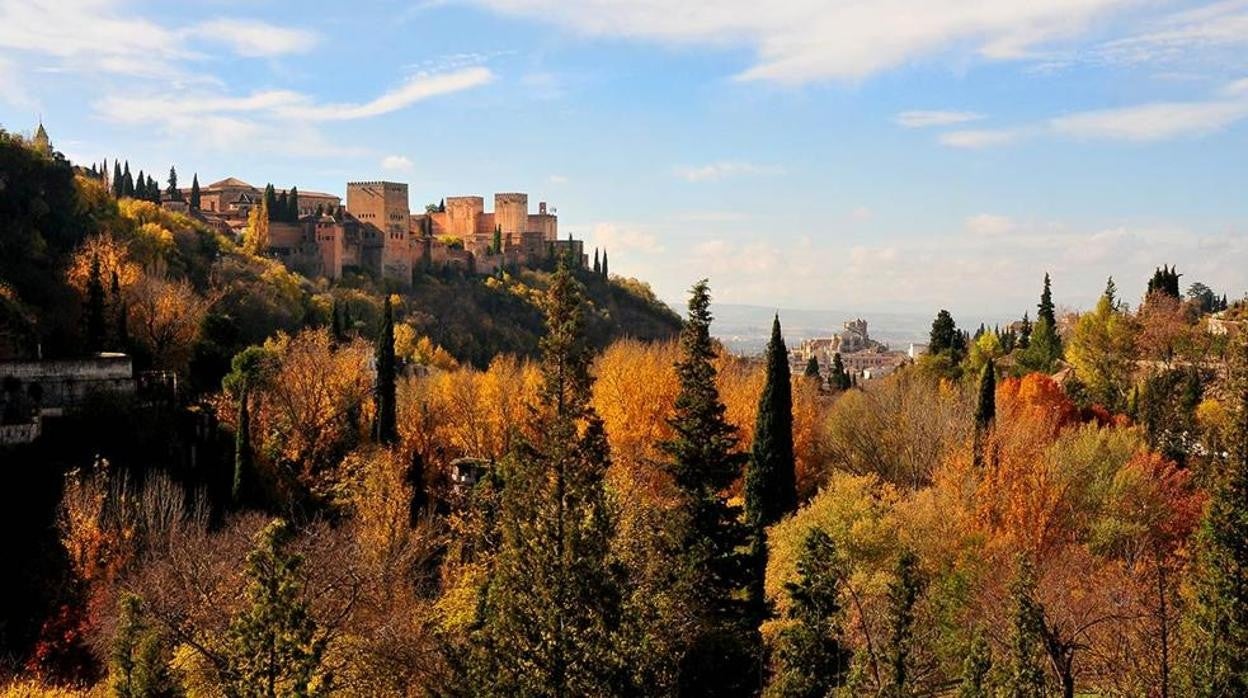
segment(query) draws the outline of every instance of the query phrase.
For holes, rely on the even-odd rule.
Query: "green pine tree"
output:
[[[191,210],[196,211],[200,210],[201,204],[201,192],[197,177],[197,173],[194,172],[190,194],[189,205]]]
[[[841,642],[841,626],[840,587],[843,575],[832,538],[822,529],[813,527],[806,535],[797,564],[797,581],[786,583],[785,588],[791,602],[787,617],[789,623],[779,634],[773,654],[771,678],[764,693],[768,698],[819,698],[832,695],[835,689],[844,685],[849,671],[851,653]]]
[[[501,226],[496,226],[493,236],[491,250],[493,254],[501,254],[503,248]]]
[[[259,486],[250,433],[250,393],[262,385],[270,357],[263,348],[254,346],[243,350],[232,359],[230,372],[223,380],[223,388],[237,396],[238,408],[235,441],[234,468],[231,489],[231,502],[237,507],[254,504],[259,494]]]
[[[286,220],[293,223],[298,222],[300,215],[298,187],[292,187],[289,192],[287,203],[287,208],[285,214]]]
[[[1237,345],[1230,384],[1236,401],[1234,425],[1227,443],[1227,454],[1212,475],[1213,480],[1210,500],[1196,538],[1196,562],[1193,575],[1196,601],[1189,614],[1188,623],[1193,651],[1189,663],[1191,695],[1206,697],[1248,695],[1248,337]]]
[[[307,601],[304,597],[303,557],[288,550],[294,534],[285,521],[278,519],[270,523],[256,535],[255,544],[246,561],[248,581],[242,610],[233,617],[225,635],[220,670],[224,694],[244,698],[275,698],[279,696],[327,696],[332,688],[329,676],[322,668],[328,638],[313,618]]]
[[[991,648],[981,632],[977,632],[973,640],[969,651],[963,663],[962,675],[957,694],[957,698],[991,698],[992,694],[989,682],[989,676],[992,666]]]
[[[1043,288],[1040,301],[1038,305],[1038,312],[1037,321],[1046,321],[1052,326],[1056,327],[1055,307],[1052,300],[1051,283],[1050,275],[1046,272],[1044,277]]]
[[[618,573],[610,561],[614,521],[605,481],[610,455],[601,419],[590,405],[592,352],[585,334],[586,313],[584,291],[565,264],[555,272],[546,299],[547,331],[541,342],[541,387],[532,430],[540,435],[535,442],[521,444],[504,460],[502,500],[498,523],[501,539],[486,597],[483,626],[478,638],[480,665],[474,673],[475,694],[546,696],[614,695],[623,692],[623,668],[616,645],[621,595]]]
[[[808,359],[804,371],[804,376],[815,380],[818,384],[822,385],[822,379],[818,357],[812,354]]]
[[[711,319],[709,286],[704,279],[692,287],[687,316],[680,335],[680,357],[676,366],[680,387],[670,424],[675,437],[661,445],[678,494],[678,502],[669,519],[679,543],[673,565],[680,571],[680,587],[691,591],[687,612],[697,620],[687,638],[679,669],[678,690],[683,695],[741,695],[757,687],[757,630],[741,597],[753,574],[743,549],[749,541],[748,530],[740,520],[740,510],[727,501],[726,490],[737,480],[748,457],[740,451],[738,431],[727,420],[726,409],[718,393],[714,364],[718,350],[709,333]]]
[[[178,186],[178,179],[175,166],[171,166],[169,174],[166,192],[170,200],[177,201],[182,201],[182,196]]]
[[[394,348],[394,335],[393,312],[390,296],[387,294],[384,301],[382,325],[376,343],[376,381],[375,392],[376,420],[374,432],[377,443],[392,444],[398,440],[396,406],[397,402],[396,391],[396,360]]]
[[[110,694],[116,698],[157,698],[179,694],[168,669],[169,651],[158,631],[145,621],[142,615],[142,601],[137,595],[126,593],[121,597],[116,630],[111,643],[108,670],[108,682]]]

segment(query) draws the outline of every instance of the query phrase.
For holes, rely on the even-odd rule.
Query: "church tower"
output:
[[[41,120],[40,121],[38,127],[33,139],[33,144],[35,149],[42,154],[47,155],[51,155],[52,150],[49,136]]]

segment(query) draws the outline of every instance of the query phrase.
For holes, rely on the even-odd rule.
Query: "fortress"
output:
[[[346,203],[333,194],[297,191],[297,214],[286,220],[270,219],[268,253],[309,277],[341,278],[345,270],[362,270],[402,285],[410,285],[417,272],[451,269],[478,274],[491,274],[505,268],[536,267],[565,255],[582,267],[588,263],[582,240],[559,239],[557,216],[541,201],[536,213],[530,213],[527,193],[495,193],[493,212],[486,212],[483,196],[452,196],[420,213],[411,213],[407,183],[385,181],[359,181],[346,184]],[[263,199],[264,191],[236,178],[226,178],[201,189],[199,210],[189,212],[219,230],[241,239],[249,214]],[[169,201],[165,205],[186,207],[185,203]],[[183,199],[189,201],[190,189],[183,189]],[[284,201],[288,190],[278,190]]]

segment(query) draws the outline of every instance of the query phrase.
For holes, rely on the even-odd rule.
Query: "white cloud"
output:
[[[759,165],[746,162],[734,161],[722,161],[699,166],[688,166],[675,168],[674,173],[678,177],[692,183],[721,180],[731,177],[747,175],[755,176],[784,174],[784,169],[778,166],[770,165]]]
[[[553,174],[548,177],[548,183],[556,185],[566,184],[569,180],[566,176],[555,174]]]
[[[1139,0],[997,0],[993,2],[967,2],[963,0],[843,0],[833,3],[822,0],[775,0],[762,7],[752,0],[685,0],[675,5],[665,0],[591,0],[570,4],[560,0],[474,0],[479,4],[504,13],[560,24],[581,34],[645,39],[669,45],[745,46],[753,49],[757,58],[737,78],[795,84],[828,79],[854,80],[950,50],[968,47],[986,59],[1013,59],[1026,55],[1036,46],[1077,36],[1106,16],[1136,4]]]
[[[1134,141],[1158,141],[1182,136],[1201,135],[1218,131],[1248,116],[1248,100],[1217,100],[1202,102],[1163,102],[1076,113],[1052,119],[1049,126],[1058,134],[1087,139],[1099,138]]]
[[[305,53],[315,47],[319,40],[316,33],[302,29],[281,27],[258,21],[222,18],[199,23],[183,33],[188,36],[230,45],[238,55],[246,57],[269,57],[288,54]]]
[[[316,34],[306,30],[276,26],[251,19],[219,19],[185,27],[169,26],[141,17],[119,0],[0,0],[0,47],[34,55],[54,57],[78,72],[108,72],[143,78],[183,76],[187,74],[186,63],[206,57],[201,45],[215,44],[228,46],[235,54],[246,57],[266,57],[305,50],[316,42]]]
[[[650,255],[661,253],[664,249],[658,238],[654,233],[633,225],[608,222],[603,222],[594,226],[590,235],[591,246],[605,249],[611,254],[622,253],[626,254],[635,253]]]
[[[241,149],[249,146],[251,140],[264,139],[277,150],[324,155],[359,151],[329,144],[312,125],[318,122],[368,118],[407,107],[418,101],[487,82],[493,77],[486,68],[470,68],[445,75],[417,75],[390,91],[364,104],[316,104],[309,95],[287,90],[268,90],[241,96],[207,93],[203,90],[167,92],[139,95],[109,95],[93,103],[94,112],[108,121],[131,125],[156,125],[167,137],[195,137],[197,142],[219,149]],[[301,134],[299,138],[288,137],[283,133]]]
[[[377,116],[402,109],[422,100],[469,89],[487,84],[495,79],[492,71],[484,67],[472,67],[439,74],[424,73],[413,76],[397,87],[368,102],[360,104],[344,104],[307,105],[283,107],[284,114],[291,117],[322,121],[350,120]]]
[[[1018,140],[1021,134],[1017,131],[1005,129],[986,129],[984,130],[962,130],[943,133],[938,137],[938,141],[943,145],[957,148],[978,149],[1009,144]]]
[[[899,113],[894,118],[894,122],[906,128],[922,128],[954,125],[983,119],[984,115],[975,112],[965,111],[925,110],[913,110]]]
[[[869,208],[865,206],[859,206],[851,211],[850,216],[852,220],[860,222],[870,220],[874,215],[873,211]]]
[[[1221,50],[1232,49],[1248,44],[1248,0],[1226,0],[1170,14],[1147,22],[1142,32],[1102,44],[1093,51],[1094,58],[1111,63],[1131,65],[1145,63],[1186,61]]]
[[[1016,225],[1010,217],[986,213],[982,213],[966,218],[965,226],[968,233],[978,236],[999,236],[1010,232],[1015,229]]]
[[[382,159],[380,165],[383,170],[394,172],[410,172],[414,166],[410,159],[401,155],[389,155]]]

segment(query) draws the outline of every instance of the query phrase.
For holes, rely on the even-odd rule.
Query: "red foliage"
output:
[[[39,638],[25,667],[27,671],[43,683],[57,684],[87,685],[99,680],[99,671],[87,644],[89,621],[82,612],[79,604],[62,604],[53,615],[46,620],[40,630]]]

